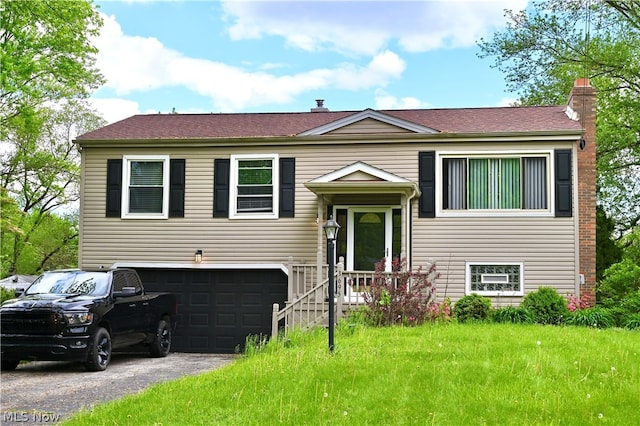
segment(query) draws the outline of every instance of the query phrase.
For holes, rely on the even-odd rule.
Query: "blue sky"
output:
[[[139,113],[198,112],[255,112],[306,111],[315,106],[315,99],[323,99],[330,110],[361,110],[366,109],[479,107],[508,105],[516,96],[506,92],[503,74],[490,67],[492,60],[478,58],[477,40],[489,37],[505,25],[504,8],[520,10],[526,7],[527,0],[355,1],[138,1],[95,1],[105,21],[100,36],[94,41],[99,51],[97,65],[108,82],[92,96],[92,104],[110,123]]]

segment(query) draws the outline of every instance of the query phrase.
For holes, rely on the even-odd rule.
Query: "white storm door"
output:
[[[379,207],[353,207],[348,209],[347,250],[347,271],[374,271],[376,263],[384,258],[386,262],[386,270],[391,271],[391,251],[393,226],[392,209]]]

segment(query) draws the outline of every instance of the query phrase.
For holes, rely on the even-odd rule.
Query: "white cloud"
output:
[[[334,68],[321,68],[290,75],[269,74],[268,70],[252,71],[209,60],[188,57],[177,51],[168,48],[155,38],[136,37],[125,35],[114,17],[104,16],[104,28],[95,43],[99,50],[97,64],[107,80],[105,86],[123,96],[136,91],[150,91],[157,88],[175,86],[184,87],[200,95],[210,98],[213,109],[221,111],[236,111],[248,107],[274,103],[286,104],[300,93],[331,87],[335,89],[354,90],[383,87],[391,80],[399,78],[406,68],[405,62],[394,52],[386,50],[374,55],[369,63],[364,65],[346,63]]]
[[[510,97],[505,97],[501,99],[500,100],[496,106],[499,107],[509,107],[517,105],[519,99]]]
[[[428,108],[432,106],[428,103],[420,100],[414,97],[403,97],[399,98],[393,95],[389,94],[382,90],[376,90],[375,95],[375,108],[380,110],[401,109],[411,109]]]
[[[90,98],[89,101],[92,106],[108,123],[112,123],[140,113],[138,102],[116,98]]]
[[[527,6],[528,0],[441,0],[434,1],[223,1],[223,7],[229,27],[228,31],[231,38],[235,40],[260,38],[266,36],[278,36],[284,38],[291,45],[307,51],[328,49],[358,55],[373,55],[388,47],[389,43],[396,42],[408,52],[423,52],[439,48],[472,47],[478,39],[491,33],[505,24],[504,9],[522,10]]]

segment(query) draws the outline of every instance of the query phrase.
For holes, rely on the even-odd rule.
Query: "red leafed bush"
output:
[[[367,323],[378,326],[399,325],[419,325],[429,318],[433,302],[432,298],[435,292],[433,281],[437,276],[435,263],[425,272],[421,267],[415,272],[408,270],[406,259],[394,258],[392,265],[391,272],[385,272],[386,266],[385,258],[376,264],[374,277],[369,292],[365,293],[366,310],[364,312],[364,318]]]

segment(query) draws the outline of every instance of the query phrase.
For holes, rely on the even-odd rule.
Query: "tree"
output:
[[[505,73],[508,89],[520,94],[519,103],[524,105],[537,104],[564,104],[575,78],[588,76],[598,91],[597,114],[597,165],[599,202],[616,224],[617,237],[621,238],[640,223],[640,116],[640,63],[637,59],[640,55],[640,1],[570,0],[544,0],[535,2],[525,11],[505,11],[509,22],[505,31],[494,34],[492,40],[480,40],[481,57],[492,57],[495,61],[494,66]]]
[[[63,104],[60,109],[46,108],[41,109],[37,126],[28,126],[29,131],[15,133],[9,141],[11,148],[1,154],[3,167],[0,182],[3,195],[2,226],[1,230],[3,261],[3,274],[36,272],[51,264],[51,259],[60,258],[61,254],[66,252],[64,245],[77,246],[77,220],[73,218],[75,202],[79,199],[80,160],[78,150],[72,141],[75,135],[89,131],[104,125],[104,120],[82,102],[73,101]],[[69,267],[69,262],[65,260],[62,264]],[[19,115],[14,118],[19,121],[23,116]],[[48,238],[42,238],[43,232]],[[32,270],[35,264],[36,271]]]
[[[0,140],[5,140],[5,131],[27,124],[37,117],[39,108],[47,103],[66,99],[85,98],[103,83],[103,78],[95,66],[95,56],[97,49],[90,43],[90,37],[97,35],[102,24],[101,17],[90,1],[84,0],[63,1],[55,0],[21,1],[17,0],[0,0],[0,130]]]
[[[612,265],[620,261],[622,257],[622,250],[613,237],[615,224],[602,208],[598,205],[596,213],[596,281],[599,282],[603,277],[604,272]]]
[[[95,66],[96,49],[91,43],[91,37],[96,36],[103,22],[90,0],[40,0],[36,1],[0,0],[0,155],[1,159],[0,190],[1,215],[0,239],[2,250],[0,275],[4,276],[13,273],[33,273],[50,267],[71,266],[77,262],[77,221],[73,205],[78,199],[79,163],[78,152],[71,140],[76,134],[94,129],[105,124],[103,120],[82,101],[103,83],[103,78]]]

